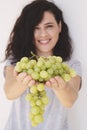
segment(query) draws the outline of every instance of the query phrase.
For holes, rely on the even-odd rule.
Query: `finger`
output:
[[[15,71],[15,68],[13,71],[13,75],[16,76],[19,74],[17,73],[19,72]]]
[[[50,81],[52,85],[52,87],[58,87],[58,83],[56,79],[55,78],[51,78]]]
[[[48,87],[51,88],[51,84],[50,81],[48,81],[44,84]]]
[[[61,77],[57,76],[54,78],[57,80],[59,88],[64,88],[66,83],[65,82]]]
[[[29,87],[33,86],[35,84],[35,80],[32,79],[28,84]]]
[[[26,76],[23,80],[22,82],[24,85],[28,85],[29,81],[30,82],[32,78],[31,76]]]
[[[19,81],[23,81],[23,79],[28,75],[24,72],[21,73],[17,75],[17,80]]]

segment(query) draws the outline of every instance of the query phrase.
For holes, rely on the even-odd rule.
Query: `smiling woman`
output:
[[[42,127],[42,130],[68,130],[67,121],[67,107],[71,107],[77,99],[81,81],[81,69],[80,62],[71,59],[72,52],[72,48],[71,39],[69,35],[68,27],[66,23],[64,21],[62,12],[54,3],[44,0],[36,0],[31,3],[26,5],[23,9],[15,24],[10,36],[8,45],[6,49],[5,54],[6,63],[4,73],[5,71],[5,82],[4,87],[5,93],[8,99],[13,101],[11,114],[5,127],[5,130],[36,130],[40,130]],[[45,88],[48,96],[50,100],[50,102],[46,108],[45,111],[44,118],[44,122],[43,122],[35,128],[33,128],[29,119],[28,118],[28,114],[30,109],[30,105],[25,101],[25,98],[26,94],[30,92],[30,87],[37,84],[35,80],[29,75],[25,72],[23,72],[19,73],[15,71],[15,64],[23,57],[31,57],[31,50],[36,55],[40,57],[42,56],[47,57],[51,55],[53,55],[62,57],[62,58],[65,63],[66,61],[69,66],[74,68],[77,73],[77,76],[76,76],[66,83],[61,77],[57,76],[50,79],[46,82],[44,83],[46,87]],[[36,123],[35,121],[34,119],[34,123]],[[58,88],[60,87],[61,89]]]
[[[55,18],[51,12],[45,11],[47,12],[44,12],[43,18],[41,22],[38,26],[35,27],[34,36],[34,41],[36,49],[37,56],[38,55],[42,55],[48,57],[46,56],[53,55],[53,49],[55,46],[59,38],[59,35],[61,31],[61,20],[58,24],[57,21],[56,22]]]

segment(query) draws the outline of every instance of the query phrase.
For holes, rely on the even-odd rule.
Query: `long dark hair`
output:
[[[44,12],[47,11],[51,12],[54,15],[55,19],[57,22],[58,24],[61,20],[62,26],[62,30],[60,34],[58,42],[54,48],[53,53],[53,54],[57,56],[61,56],[63,59],[65,61],[70,59],[72,52],[71,37],[70,39],[68,28],[65,22],[64,21],[62,12],[54,3],[44,0],[36,0],[31,3],[25,6],[22,11],[20,16],[18,18],[10,35],[9,42],[5,51],[5,59],[6,59],[11,55],[14,61],[16,62],[21,59],[21,58],[25,56],[30,57],[31,57],[31,52],[32,50],[35,54],[35,47],[33,43],[34,35],[34,30],[35,26],[39,24],[41,21],[43,17]]]

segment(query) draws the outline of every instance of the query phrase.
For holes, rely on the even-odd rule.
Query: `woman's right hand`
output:
[[[31,86],[35,84],[35,80],[31,79],[33,78],[25,72],[23,72],[19,73],[14,70],[14,75],[16,76],[16,80],[22,84],[22,85],[30,87]]]
[[[15,71],[15,67],[13,66],[7,66],[5,70],[5,81],[4,88],[6,96],[8,99],[12,100],[19,97],[20,96],[25,92],[25,90],[35,84],[36,84],[35,80],[31,79],[33,78],[25,72],[23,72],[19,73]]]

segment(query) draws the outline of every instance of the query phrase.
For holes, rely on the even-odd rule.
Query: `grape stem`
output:
[[[31,51],[31,55],[33,55],[29,58],[31,59],[35,57],[38,61],[38,56],[36,55]]]

